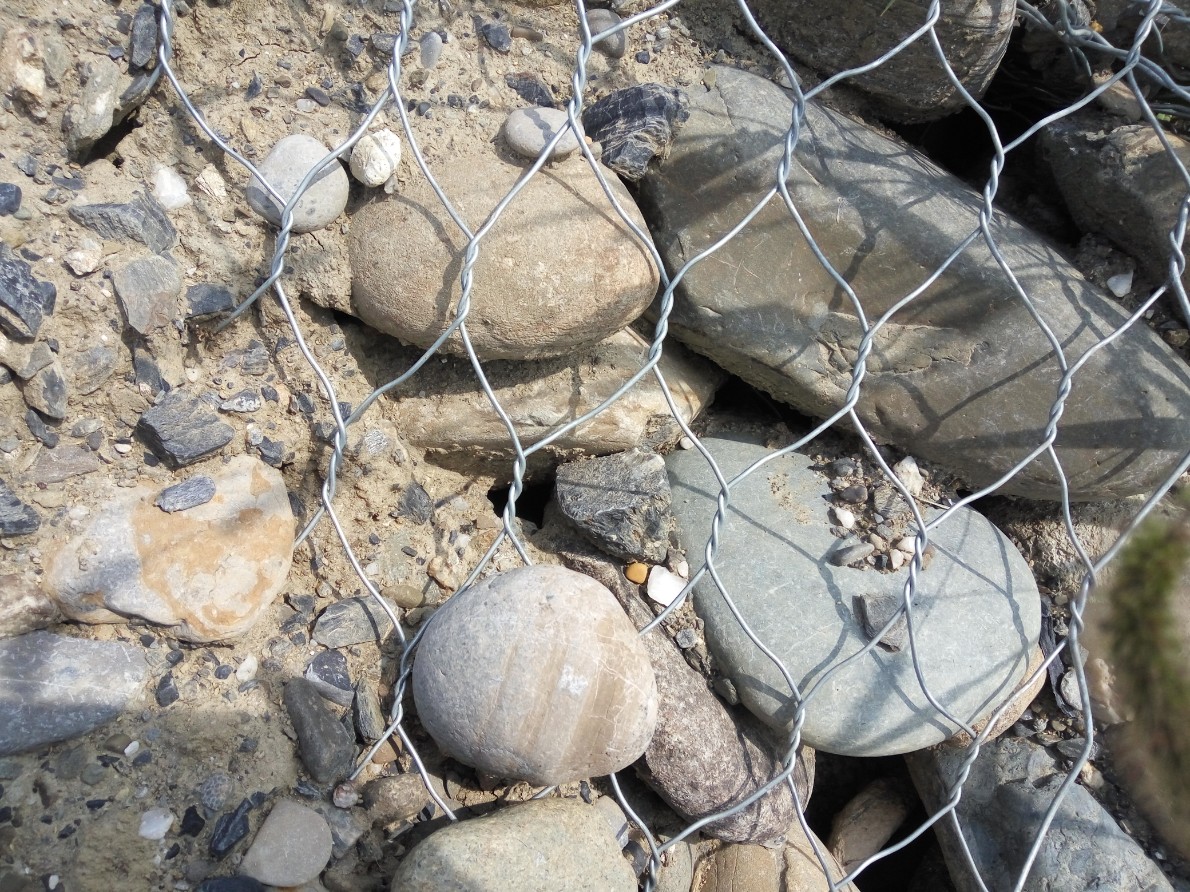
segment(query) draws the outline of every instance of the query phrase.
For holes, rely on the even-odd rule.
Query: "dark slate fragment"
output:
[[[32,338],[37,334],[45,317],[53,313],[56,300],[56,288],[52,283],[39,280],[34,277],[29,265],[14,255],[6,244],[0,243],[0,326],[18,338]]]
[[[665,560],[674,523],[670,511],[672,496],[664,462],[658,455],[640,450],[566,463],[558,468],[556,487],[557,501],[562,513],[587,539],[612,556],[629,561],[643,561],[656,564]]]
[[[176,468],[188,465],[225,446],[234,437],[234,429],[219,419],[202,400],[180,389],[170,392],[156,405],[141,416],[136,429],[139,435],[159,458]]]
[[[8,216],[20,209],[22,198],[22,190],[16,184],[4,182],[0,184],[0,217],[4,216]]]
[[[26,404],[52,419],[59,420],[65,418],[68,396],[66,382],[59,364],[54,362],[40,370],[27,381],[23,388],[23,394]]]
[[[283,699],[298,738],[300,756],[306,769],[315,781],[326,784],[346,776],[351,770],[355,752],[353,736],[326,703],[314,685],[303,678],[295,678],[286,683]]]
[[[254,99],[261,94],[263,87],[263,83],[259,75],[254,73],[245,91],[244,98],[248,100]]]
[[[159,681],[156,687],[155,694],[156,700],[159,706],[163,708],[170,706],[181,697],[173,677],[172,672],[167,672]]]
[[[261,442],[257,447],[258,454],[263,461],[273,467],[279,469],[284,465],[287,452],[284,443],[267,437],[263,437]]]
[[[587,136],[603,145],[602,162],[625,178],[634,181],[643,177],[650,162],[655,158],[665,159],[676,132],[689,117],[689,99],[683,91],[654,83],[646,83],[618,90],[591,105],[583,114],[583,126]]]
[[[316,655],[307,665],[305,677],[324,697],[341,706],[350,706],[354,697],[354,691],[346,658],[341,651],[330,649]]]
[[[897,612],[903,604],[903,599],[899,594],[885,592],[876,594],[867,593],[853,596],[853,611],[864,632],[864,636],[869,640],[873,639]],[[907,619],[903,613],[884,636],[879,639],[879,646],[890,652],[899,652],[904,645],[907,632]]]
[[[249,831],[248,814],[253,807],[251,801],[245,798],[234,811],[223,814],[215,822],[209,844],[209,851],[212,856],[218,859],[224,858],[234,846],[246,837]]]
[[[330,105],[331,101],[331,97],[327,94],[325,90],[315,86],[306,87],[305,96],[312,100],[322,107],[326,107]]]
[[[557,104],[552,92],[540,77],[534,72],[523,71],[506,74],[505,83],[525,101],[535,106],[549,108],[556,108]]]
[[[330,649],[368,642],[379,642],[392,633],[393,625],[386,611],[370,596],[365,596],[341,600],[331,604],[320,614],[315,624],[313,635],[314,640]]]
[[[155,359],[145,346],[138,344],[134,344],[132,349],[134,374],[137,385],[145,387],[154,397],[169,390],[169,385],[163,380],[160,369]]]
[[[148,3],[142,3],[133,18],[131,26],[129,61],[135,67],[148,68],[155,59],[158,36],[157,18],[154,7]]]
[[[235,306],[234,296],[231,290],[224,286],[213,283],[199,283],[188,288],[186,292],[187,309],[186,313],[187,319],[202,319],[223,313],[230,312]]]
[[[433,500],[420,484],[413,482],[403,489],[398,504],[398,515],[407,517],[420,525],[426,524],[433,518],[434,510]]]
[[[371,743],[383,737],[388,723],[383,712],[375,682],[365,678],[360,680],[356,685],[353,707],[354,722],[361,739]]]
[[[213,479],[205,475],[198,475],[162,490],[154,504],[167,513],[180,511],[206,504],[214,497],[216,490]]]
[[[512,46],[512,40],[510,30],[506,25],[490,22],[484,22],[478,26],[478,31],[488,45],[493,49],[503,54],[510,53]]]
[[[26,424],[32,434],[49,449],[55,448],[61,440],[59,434],[49,429],[40,414],[34,408],[27,408],[25,415]]]
[[[0,480],[0,535],[9,536],[20,535],[34,532],[40,527],[40,518],[34,509],[22,502],[3,480]]]
[[[122,204],[109,203],[77,204],[70,206],[68,213],[73,220],[107,238],[133,240],[144,244],[155,253],[161,253],[173,247],[177,236],[176,230],[163,209],[152,196],[139,194],[131,202]]]

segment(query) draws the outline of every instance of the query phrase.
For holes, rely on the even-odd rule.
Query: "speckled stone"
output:
[[[284,199],[292,196],[303,177],[321,161],[329,151],[319,140],[304,134],[294,134],[281,139],[258,166],[260,173]],[[347,175],[339,161],[332,161],[309,187],[294,209],[292,230],[299,233],[315,231],[327,225],[342,213],[346,205],[349,187]],[[254,176],[245,195],[251,208],[274,225],[280,226],[282,208]]]
[[[297,887],[316,879],[330,859],[332,851],[332,834],[326,820],[311,808],[291,800],[283,799],[276,803],[257,833],[240,866],[242,873],[270,886],[279,887]]]
[[[657,719],[657,687],[649,657],[633,626],[609,591],[589,577],[555,566],[532,566],[507,572],[480,582],[452,597],[434,615],[420,643],[413,669],[413,692],[421,723],[448,754],[489,774],[547,785],[607,774],[634,762],[649,744]]]

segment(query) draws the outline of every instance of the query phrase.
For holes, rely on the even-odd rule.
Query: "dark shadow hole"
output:
[[[123,166],[124,160],[118,149],[120,143],[135,130],[142,126],[136,113],[132,113],[116,124],[85,153],[79,159],[80,163],[85,166],[97,160],[107,158],[118,168]]]
[[[554,488],[553,479],[530,482],[525,484],[516,502],[516,513],[518,517],[539,527],[542,525],[546,507],[551,499]],[[487,494],[496,516],[502,516],[508,503],[510,485],[505,484],[491,487]]]

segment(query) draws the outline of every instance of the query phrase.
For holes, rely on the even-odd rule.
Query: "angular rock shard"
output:
[[[0,243],[0,327],[18,338],[31,338],[36,336],[45,317],[53,313],[56,300],[56,288],[52,283],[35,279],[28,264],[16,257],[6,245]]]
[[[589,107],[582,116],[583,127],[590,137],[602,144],[601,162],[627,179],[637,181],[643,176],[654,157],[665,158],[676,133],[689,116],[687,95],[682,91],[651,82],[618,90],[601,99]]]
[[[872,436],[959,472],[973,486],[997,482],[1042,441],[1063,371],[1050,342],[981,237],[975,239],[923,293],[891,316],[874,337],[856,411]],[[681,283],[669,326],[675,336],[753,384],[808,413],[825,417],[844,406],[863,332],[849,296],[821,265],[779,196],[732,239],[689,271]],[[875,321],[934,274],[977,226],[981,196],[916,153],[839,114],[809,105],[788,179],[790,196],[820,248],[858,295],[868,320]],[[1054,444],[1075,500],[1106,500],[1152,489],[1172,470],[1190,440],[1190,369],[1142,322],[1090,355],[1074,379]],[[776,85],[744,72],[718,67],[713,89],[698,97],[666,163],[642,182],[642,207],[652,206],[653,237],[672,272],[734,227],[773,187],[794,107]],[[999,213],[989,224],[999,250],[1071,365],[1125,322],[1126,315],[1040,238]],[[1061,498],[1061,489],[1050,461],[1043,454],[1008,481],[1002,491],[1034,498]]]

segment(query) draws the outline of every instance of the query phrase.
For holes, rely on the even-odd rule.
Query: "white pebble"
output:
[[[359,140],[352,151],[350,159],[350,172],[360,182],[369,187],[383,186],[394,175],[400,164],[402,148],[399,136],[391,131],[386,129],[367,134]]]
[[[914,552],[914,545],[915,541],[914,537],[905,536],[901,538],[895,543],[894,548],[908,555],[912,555]]]
[[[188,194],[186,182],[176,171],[169,167],[162,166],[154,173],[154,195],[163,208],[167,210],[173,210],[188,204],[191,200]]]
[[[156,808],[142,813],[138,833],[140,837],[151,840],[162,840],[173,824],[174,816],[167,808]]]
[[[313,112],[318,108],[318,104],[315,101],[308,98],[303,97],[296,100],[295,105],[297,111],[301,113],[308,114]]]
[[[675,567],[675,570],[678,576],[685,580],[689,580],[689,564],[685,559],[678,561]]]
[[[838,526],[849,530],[855,527],[856,522],[856,518],[853,512],[840,506],[833,506],[831,511]]]
[[[904,553],[898,549],[894,549],[889,552],[888,558],[889,556],[890,565],[893,570],[898,570],[904,564],[906,557]]]
[[[242,683],[250,681],[255,677],[258,667],[258,661],[255,655],[249,654],[241,663],[235,673],[237,680]]]
[[[913,498],[920,497],[924,487],[924,478],[914,458],[909,455],[891,468]]]
[[[1107,285],[1109,289],[1117,298],[1121,298],[1127,295],[1132,289],[1133,275],[1132,271],[1111,276],[1107,281]]]
[[[127,758],[131,758],[139,752],[141,746],[138,740],[132,740],[123,751],[123,755]]]
[[[443,44],[442,38],[438,33],[431,31],[422,37],[420,43],[420,60],[422,67],[427,69],[432,68],[436,65],[441,55]]]
[[[678,445],[680,449],[687,450],[694,448],[694,442],[688,437],[684,436],[680,438]]]
[[[667,607],[674,602],[686,584],[683,579],[662,566],[655,566],[650,573],[647,585],[647,593],[650,598],[657,603]]]
[[[89,238],[84,238],[79,247],[68,252],[63,258],[64,262],[76,276],[85,276],[95,271],[102,262],[102,245],[96,240]]]

